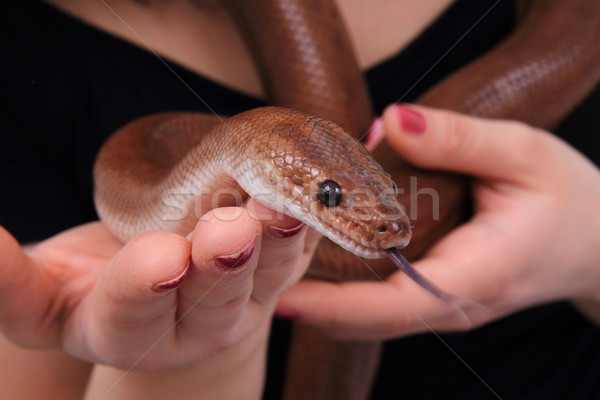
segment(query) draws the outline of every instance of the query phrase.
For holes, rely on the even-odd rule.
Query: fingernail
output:
[[[267,231],[273,236],[279,238],[288,238],[296,235],[304,229],[305,225],[304,223],[301,223],[295,227],[289,228],[282,228],[271,225],[267,226]]]
[[[214,258],[217,264],[226,269],[234,269],[240,267],[246,263],[250,258],[254,252],[255,244],[255,239],[253,239],[244,249],[234,254],[225,256],[219,256]]]
[[[299,318],[299,314],[291,310],[277,306],[275,310],[275,316],[276,316],[283,319],[294,320]]]
[[[372,121],[365,140],[365,145],[368,145],[376,140],[379,135],[381,131],[382,122],[381,118],[377,117],[375,117]]]
[[[152,286],[152,291],[160,292],[169,291],[178,287],[182,284],[184,280],[188,273],[189,269],[190,262],[189,259],[181,274],[174,278],[164,282],[157,283]]]
[[[425,119],[421,113],[413,109],[406,107],[402,105],[397,105],[396,108],[400,124],[404,132],[412,134],[421,134],[425,132],[426,128],[426,123]]]

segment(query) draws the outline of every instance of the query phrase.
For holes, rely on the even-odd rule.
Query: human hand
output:
[[[556,137],[520,123],[485,120],[414,106],[392,106],[383,114],[383,130],[387,139],[403,158],[420,167],[447,170],[473,175],[472,192],[476,213],[468,222],[454,229],[413,265],[437,285],[455,296],[472,322],[465,324],[464,314],[457,312],[455,305],[442,303],[400,272],[393,273],[385,282],[352,282],[339,284],[317,281],[303,281],[282,296],[279,306],[284,313],[324,328],[337,337],[351,339],[374,339],[391,338],[427,330],[460,330],[484,323],[528,306],[559,299],[577,299],[600,300],[600,269],[597,265],[600,251],[597,241],[600,234],[600,172],[592,163]]]
[[[271,313],[278,294],[299,279],[307,265],[311,249],[305,246],[306,229],[284,230],[300,226],[297,221],[271,211],[250,199],[244,208],[216,209],[206,215],[188,239],[168,232],[150,232],[136,237],[124,246],[108,232],[101,223],[92,223],[69,230],[36,245],[25,253],[8,232],[0,229],[1,274],[0,279],[0,325],[4,333],[18,345],[36,348],[61,348],[80,359],[107,364],[121,368],[150,369],[174,368],[202,361],[225,349],[239,345],[257,331],[267,333]]]

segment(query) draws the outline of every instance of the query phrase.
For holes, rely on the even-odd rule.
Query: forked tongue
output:
[[[392,248],[387,250],[389,256],[399,268],[401,270],[418,284],[435,296],[446,302],[453,302],[453,297],[443,291],[422,275],[421,275],[399,251],[397,248]]]
[[[458,312],[464,317],[465,321],[470,327],[474,326],[472,320],[462,308],[468,306],[473,311],[480,313],[488,313],[491,311],[487,307],[481,304],[467,298],[457,297],[447,293],[435,285],[416,270],[405,257],[401,254],[397,248],[386,249],[389,256],[397,266],[401,270],[419,285],[436,297],[455,307]]]

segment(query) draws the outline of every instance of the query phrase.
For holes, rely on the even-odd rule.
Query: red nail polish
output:
[[[305,224],[301,223],[295,227],[289,228],[282,228],[271,225],[267,226],[267,231],[273,236],[279,238],[286,238],[294,236],[301,232],[305,228]]]
[[[279,318],[291,320],[295,320],[299,318],[299,314],[295,312],[278,306],[275,310],[275,316],[279,317]]]
[[[365,145],[367,145],[375,141],[380,132],[381,128],[382,121],[379,117],[375,117],[372,121],[365,140]]]
[[[189,259],[182,273],[178,276],[174,278],[164,282],[160,282],[153,285],[152,288],[153,291],[160,292],[169,291],[178,287],[182,284],[184,280],[188,273],[189,269],[190,262]]]
[[[421,113],[413,109],[406,107],[402,105],[397,105],[396,108],[400,124],[404,132],[414,134],[421,134],[425,132],[426,128],[426,123],[425,119]]]
[[[234,269],[240,267],[246,263],[250,258],[254,252],[255,244],[255,239],[253,239],[244,249],[237,253],[231,255],[215,257],[216,263],[226,269]]]

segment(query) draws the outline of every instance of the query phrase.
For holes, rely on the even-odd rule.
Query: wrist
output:
[[[196,398],[201,394],[201,399],[261,399],[265,370],[267,341],[271,322],[267,321],[247,338],[234,346],[223,351],[208,359],[180,368],[156,371],[128,371],[102,365],[96,365],[88,386],[85,399],[101,398],[114,400],[136,398],[153,399],[177,398],[179,399]]]

